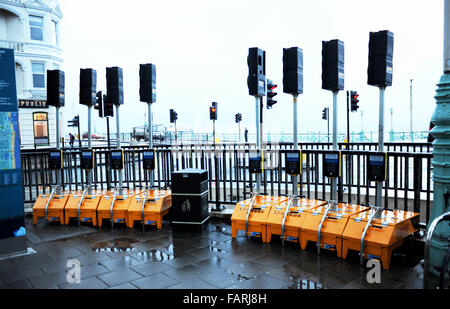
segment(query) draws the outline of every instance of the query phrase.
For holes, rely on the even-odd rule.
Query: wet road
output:
[[[231,238],[231,224],[216,219],[210,222],[206,231],[202,233],[172,231],[170,223],[165,222],[162,230],[147,228],[145,232],[141,231],[140,226],[131,229],[115,224],[113,231],[109,226],[99,229],[86,226],[66,226],[62,227],[57,224],[48,224],[41,220],[35,228],[31,219],[27,218],[28,245],[38,253],[0,261],[0,289],[11,288],[49,288],[72,289],[80,288],[95,289],[115,288],[128,289],[322,289],[422,288],[423,269],[416,259],[412,261],[401,254],[393,255],[390,271],[381,270],[381,284],[369,284],[366,279],[368,269],[360,266],[358,254],[351,255],[347,260],[338,260],[334,253],[324,251],[318,258],[315,246],[308,247],[306,251],[301,251],[298,244],[289,243],[283,248],[279,240],[275,239],[269,244],[262,243],[259,239],[246,238],[241,231],[236,240]],[[67,283],[67,273],[72,269],[66,265],[69,259],[77,259],[81,265],[81,283]]]

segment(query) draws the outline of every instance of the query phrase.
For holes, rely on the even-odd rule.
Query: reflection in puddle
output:
[[[294,280],[293,276],[289,279],[293,280],[293,281],[289,287],[291,289],[326,289],[326,288],[323,284],[312,281],[305,278]]]
[[[120,238],[109,241],[106,241],[98,242],[92,245],[92,249],[96,252],[100,252],[104,251],[111,252],[131,252],[135,249],[132,246],[132,244],[138,242],[137,240],[126,238]]]
[[[250,277],[245,276],[240,274],[237,274],[229,270],[226,272],[233,276],[236,276],[238,281],[241,282],[254,278],[256,278],[256,276]]]
[[[213,246],[209,246],[209,250],[215,252],[226,253],[228,252],[222,249],[218,248],[217,248]]]
[[[174,255],[172,254],[168,254],[160,250],[154,249],[150,250],[136,253],[137,254],[133,254],[138,257],[141,262],[154,261],[156,261],[155,260],[160,262],[174,259]]]

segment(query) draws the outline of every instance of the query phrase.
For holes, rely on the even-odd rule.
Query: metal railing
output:
[[[186,168],[196,168],[207,169],[209,176],[209,203],[234,205],[239,200],[248,198],[255,185],[255,176],[248,172],[249,151],[256,149],[254,144],[191,144],[189,145],[155,145],[156,153],[155,185],[162,187],[171,187],[171,172]],[[388,154],[388,173],[383,192],[383,206],[389,209],[411,210],[421,213],[420,221],[424,227],[429,219],[432,202],[431,160],[433,155],[429,151],[432,144],[395,144],[385,143]],[[370,143],[341,143],[343,172],[338,184],[338,200],[372,206],[375,202],[375,184],[367,181],[366,167],[368,154],[377,150],[377,145]],[[299,193],[309,198],[325,200],[329,198],[331,183],[322,173],[322,157],[331,147],[331,143],[315,144],[300,143],[303,154],[303,170],[299,182]],[[49,192],[50,186],[56,184],[56,173],[48,168],[48,151],[22,151],[23,182],[24,186],[24,201],[32,204],[38,195]],[[274,195],[288,194],[292,193],[293,185],[292,178],[284,172],[287,151],[294,146],[290,143],[269,145],[266,146],[265,168],[261,178],[261,186],[263,193]],[[149,173],[143,170],[143,151],[149,146],[124,146],[125,166],[123,172],[124,186],[131,189],[149,185]],[[80,166],[80,149],[65,149],[64,155],[63,184],[66,189],[81,191],[86,182],[86,176]],[[118,186],[118,172],[108,169],[108,156],[109,152],[107,147],[95,147],[95,168],[93,172],[93,184],[101,189]]]

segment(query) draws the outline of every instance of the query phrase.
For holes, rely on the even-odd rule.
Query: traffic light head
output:
[[[102,116],[107,117],[113,117],[114,115],[114,104],[110,102],[109,101],[107,96],[105,95],[103,95],[104,112],[103,113],[104,115]]]
[[[210,120],[217,120],[217,110],[215,106],[211,106],[210,109]]]
[[[102,91],[98,91],[96,95],[96,103],[94,107],[95,110],[96,108],[99,112],[99,117],[102,118],[103,116],[103,100]]]
[[[241,113],[237,113],[235,116],[235,120],[237,124],[238,123],[242,121],[242,114]]]
[[[359,99],[359,94],[355,91],[351,91],[351,111],[353,112],[358,110],[359,106],[358,107]]]
[[[277,92],[274,92],[274,91],[278,86],[279,85],[275,84],[270,80],[268,80],[267,83],[267,109],[271,109],[273,105],[274,105],[278,102],[277,101],[273,99],[276,95],[277,97]]]
[[[176,122],[177,118],[178,120],[177,113],[172,109],[170,109],[170,122],[172,123]]]
[[[264,96],[265,94],[266,77],[265,76],[266,72],[265,65],[265,51],[259,48],[255,47],[253,48],[249,48],[249,52],[247,60],[248,67],[249,73],[247,80],[248,89],[250,95],[255,96]]]
[[[324,108],[322,112],[322,118],[323,120],[327,120],[328,118],[328,112],[327,108]]]

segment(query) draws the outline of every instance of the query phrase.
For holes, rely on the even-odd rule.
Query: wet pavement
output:
[[[358,253],[350,254],[347,260],[338,259],[333,252],[322,250],[322,254],[318,257],[314,243],[302,252],[298,244],[288,243],[282,248],[280,239],[275,239],[269,244],[262,243],[260,239],[245,237],[241,231],[236,239],[231,239],[231,225],[227,221],[215,219],[210,222],[204,233],[173,231],[169,222],[165,222],[162,230],[147,228],[144,233],[139,225],[132,229],[115,224],[113,230],[106,226],[100,229],[84,226],[61,226],[57,224],[47,224],[43,219],[34,227],[31,218],[26,218],[28,245],[37,252],[30,255],[0,260],[0,289],[167,289],[408,289],[422,288],[423,267],[419,264],[420,257],[412,259],[398,252],[392,258],[390,271],[381,270],[381,283],[369,284],[366,279],[369,268],[360,267]],[[72,259],[78,260],[81,266],[80,272],[81,278],[80,283],[68,283],[67,276],[74,266],[67,263]]]

